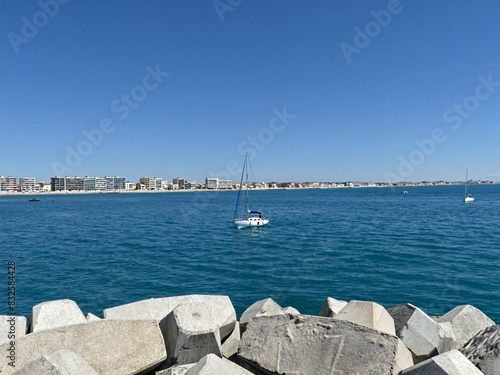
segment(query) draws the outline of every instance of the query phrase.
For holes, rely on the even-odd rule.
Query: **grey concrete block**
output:
[[[179,365],[193,363],[198,361],[206,355],[212,353],[222,357],[221,341],[221,337],[218,324],[220,320],[218,309],[212,305],[208,305],[204,303],[186,303],[178,306],[159,323],[164,337],[168,355],[168,359],[167,363],[171,365]]]
[[[387,310],[393,318],[395,323],[396,333],[401,339],[408,349],[413,353],[415,362],[417,363],[427,359],[436,354],[439,346],[440,338],[439,332],[440,328],[437,323],[420,309],[410,304],[391,306]]]
[[[102,320],[102,319],[91,313],[88,313],[86,317],[87,322],[90,322]]]
[[[458,346],[457,341],[454,334],[451,323],[449,322],[443,322],[441,323],[437,323],[439,328],[438,333],[439,336],[438,353],[441,354],[454,349]]]
[[[246,328],[247,324],[254,318],[262,316],[266,316],[281,315],[285,314],[282,307],[276,303],[273,299],[269,298],[265,298],[267,299],[260,300],[256,302],[247,308],[243,313],[240,319],[240,328],[243,332]]]
[[[335,315],[335,319],[350,321],[379,331],[396,336],[394,320],[384,307],[374,302],[352,300]]]
[[[481,331],[477,334],[463,347],[460,350],[468,359],[486,375],[500,375],[500,325],[496,325],[487,328]]]
[[[316,375],[343,374],[357,375],[372,374],[395,374],[394,369],[399,370],[412,363],[411,354],[402,348],[400,341],[397,337],[348,321],[329,318],[303,315],[296,316],[290,315],[278,315],[255,318],[243,334],[238,354],[246,363],[262,373],[293,374],[312,374]]]
[[[401,371],[414,365],[414,358],[412,353],[406,346],[401,339],[398,339],[396,350],[394,366],[393,371],[394,374],[399,374]]]
[[[159,322],[169,314],[173,309],[182,304],[191,303],[203,303],[219,310],[219,326],[222,337],[225,337],[231,333],[234,327],[236,320],[236,314],[229,297],[217,295],[187,295],[181,296],[149,299],[128,304],[105,309],[103,313],[105,319],[146,320],[155,320]]]
[[[24,336],[15,342],[15,350],[16,368],[21,368],[46,353],[64,349],[68,349],[84,358],[88,364],[100,374],[113,375],[131,375],[152,369],[166,359],[166,352],[164,340],[157,322],[153,321],[134,321],[103,320],[94,322],[55,328],[51,330],[45,330]],[[2,360],[0,364],[0,374],[9,375],[15,370]],[[8,344],[1,344],[0,353],[6,353],[9,348]]]
[[[92,375],[99,375],[81,356],[69,350],[62,349],[57,351],[46,354],[39,358],[31,362],[22,368],[14,372],[13,375]]]
[[[300,312],[295,308],[291,306],[289,306],[282,309],[285,314],[300,315]]]
[[[461,305],[456,307],[449,312],[438,319],[438,323],[450,322],[456,341],[456,345],[454,349],[458,349],[460,348],[475,335],[482,330],[494,325],[496,323],[479,310],[473,306],[469,305]]]
[[[13,340],[13,339],[17,339],[27,334],[27,320],[25,316],[20,316],[0,315],[0,344],[5,342],[9,342]]]
[[[246,370],[232,362],[223,358],[220,358],[213,354],[209,354],[201,359],[196,365],[189,369],[185,375],[252,375],[252,373]]]
[[[29,332],[34,332],[77,324],[87,323],[87,321],[84,315],[78,306],[74,301],[67,299],[61,299],[63,300],[58,300],[43,302],[34,306],[32,309],[32,313],[30,317],[30,323]]]
[[[401,372],[401,375],[483,375],[483,373],[478,369],[461,353],[457,350],[452,350],[429,359],[405,370]]]
[[[327,297],[319,313],[319,316],[326,317],[334,317],[341,309],[347,305],[347,301],[338,300],[331,297]]]
[[[240,327],[239,322],[236,322],[235,328],[234,329],[232,333],[223,341],[221,346],[222,354],[225,358],[229,358],[237,353],[241,337]]]
[[[155,372],[155,375],[185,375],[189,369],[195,365],[195,363],[190,363],[192,364],[181,365],[177,365],[170,367],[170,368],[158,371]]]

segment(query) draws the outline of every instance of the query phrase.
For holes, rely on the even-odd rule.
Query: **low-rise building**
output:
[[[173,179],[173,185],[177,185],[177,188],[183,190],[181,189],[185,189],[185,179],[180,177],[179,177]]]
[[[145,186],[144,190],[161,190],[162,188],[162,178],[152,177],[154,178],[146,177],[141,177],[139,181],[140,184]]]

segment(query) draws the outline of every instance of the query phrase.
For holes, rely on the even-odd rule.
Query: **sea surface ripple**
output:
[[[315,189],[251,191],[252,209],[262,209],[272,222],[265,228],[237,230],[231,223],[237,192],[149,193],[40,196],[40,202],[29,202],[26,196],[0,197],[0,235],[4,280],[7,286],[7,259],[16,260],[17,314],[29,316],[32,306],[43,301],[66,298],[75,300],[83,311],[100,315],[105,308],[149,298],[190,294],[221,294],[230,296],[239,316],[251,303],[270,296],[283,306],[293,306],[307,314],[317,314],[326,297],[375,301],[387,307],[394,304],[412,303],[432,315],[442,315],[457,305],[472,304],[496,321],[500,322],[500,273],[499,269],[500,233],[500,185],[470,186],[477,200],[471,204],[463,204],[463,188],[459,186],[408,187],[409,194],[403,194],[403,188]],[[6,288],[0,288],[0,314],[8,314]]]

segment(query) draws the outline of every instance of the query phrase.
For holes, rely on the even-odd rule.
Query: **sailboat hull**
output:
[[[471,197],[465,197],[464,202],[468,203],[473,202],[474,202],[475,198]]]
[[[244,228],[257,227],[261,227],[266,225],[269,223],[269,219],[261,218],[249,218],[245,219],[235,219],[234,222],[237,228],[241,229]]]

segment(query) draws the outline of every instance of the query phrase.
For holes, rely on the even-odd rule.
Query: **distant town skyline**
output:
[[[465,1],[417,2],[408,0],[340,1],[319,0],[313,3],[295,0],[187,3],[179,0],[140,3],[128,0],[118,2],[44,0],[32,2],[6,2],[0,15],[0,58],[2,62],[0,102],[0,172],[1,176],[33,177],[40,181],[56,175],[77,176],[125,176],[132,180],[145,176],[180,177],[200,181],[209,176],[238,181],[245,152],[251,156],[255,181],[463,181],[467,167],[470,179],[500,181],[498,108],[500,100],[500,54],[497,37],[500,28],[497,19],[500,3],[479,4]]]

